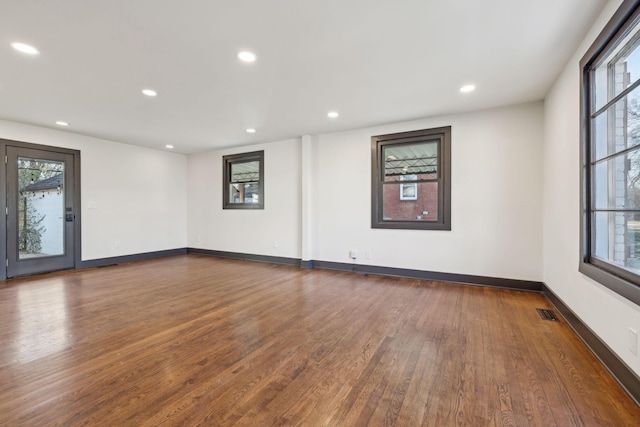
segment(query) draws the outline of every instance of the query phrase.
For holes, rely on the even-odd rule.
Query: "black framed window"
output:
[[[438,128],[376,136],[371,137],[372,157],[372,228],[418,229],[431,230],[451,230],[451,127]]]
[[[582,139],[581,162],[582,166],[581,239],[580,271],[635,302],[640,303],[640,12],[638,0],[628,0],[623,3],[581,61],[582,79],[581,117],[582,121]]]
[[[253,152],[223,156],[223,209],[264,209],[264,151]]]

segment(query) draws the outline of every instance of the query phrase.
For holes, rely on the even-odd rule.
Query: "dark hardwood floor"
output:
[[[542,321],[535,308],[551,308],[542,294],[290,267],[190,255],[0,282],[0,425],[5,426],[171,426],[175,425],[238,426],[300,425],[305,426],[639,426],[640,410],[564,322]]]

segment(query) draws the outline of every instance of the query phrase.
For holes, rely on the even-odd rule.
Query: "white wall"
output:
[[[87,260],[186,247],[186,175],[187,159],[185,155],[113,142],[45,128],[5,121],[0,121],[0,138],[65,148],[81,150],[82,246],[82,259]],[[96,209],[88,209],[90,202],[95,203]],[[120,242],[119,248],[115,244],[116,240]]]
[[[314,137],[313,209],[315,218],[313,237],[313,260],[349,262],[349,249],[358,249],[362,255],[358,263],[411,269],[538,281],[542,279],[541,193],[543,118],[543,105],[539,102],[498,109],[428,119]],[[371,228],[371,136],[452,125],[452,231],[387,230]],[[364,259],[365,251],[371,251],[371,259]]]
[[[617,0],[609,3],[579,48],[555,83],[545,100],[544,174],[544,274],[544,282],[615,352],[636,372],[640,375],[640,358],[629,351],[626,345],[626,335],[628,326],[640,332],[640,307],[632,303],[578,272],[579,252],[580,176],[579,153],[580,146],[579,121],[579,61],[588,48],[621,3]]]
[[[188,246],[203,249],[301,259],[300,180],[300,163],[301,149],[299,140],[288,140],[276,142],[221,150],[188,156]],[[222,155],[264,150],[264,210],[254,210],[222,209]],[[276,248],[273,241],[278,241]]]
[[[523,105],[311,137],[311,161],[301,161],[301,141],[297,139],[191,155],[188,164],[188,246],[198,248],[252,254],[301,258],[302,234],[301,163],[312,169],[309,178],[309,223],[310,259],[348,263],[351,248],[361,251],[360,263],[382,266],[539,281],[542,277],[541,192],[543,117],[542,102]],[[371,228],[371,135],[452,125],[452,231],[381,230]],[[222,155],[265,149],[265,210],[222,210]],[[371,259],[363,258],[367,250],[372,253]],[[278,240],[279,248],[273,248],[273,240]]]

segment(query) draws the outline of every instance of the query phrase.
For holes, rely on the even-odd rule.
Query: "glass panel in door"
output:
[[[65,191],[64,184],[65,162],[25,157],[17,157],[18,175],[18,252],[20,260],[39,257],[63,255],[65,247],[64,240],[65,225],[64,221]]]

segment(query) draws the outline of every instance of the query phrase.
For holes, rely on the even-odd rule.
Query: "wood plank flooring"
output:
[[[391,426],[639,426],[640,410],[564,322],[542,321],[535,308],[551,308],[542,294],[291,267],[187,255],[102,268],[0,282],[0,426],[13,426]]]

